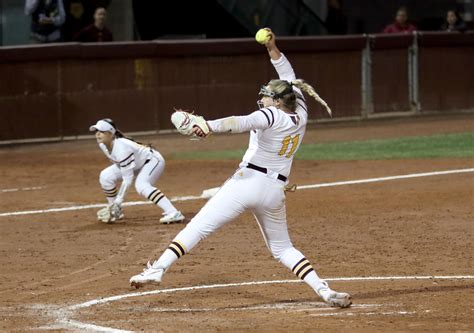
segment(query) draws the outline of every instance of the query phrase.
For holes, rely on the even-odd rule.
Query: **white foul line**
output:
[[[100,203],[102,204],[94,204],[78,206],[63,207],[59,208],[54,208],[41,210],[19,211],[14,212],[0,213],[0,217],[7,216],[29,215],[34,214],[41,214],[57,212],[72,211],[87,209],[96,208],[106,207],[107,204]],[[171,198],[171,201],[183,201],[201,199],[204,197],[198,196],[185,196],[181,197]],[[149,201],[131,201],[122,204],[122,206],[133,206],[153,204]]]
[[[413,178],[422,177],[444,175],[450,174],[463,173],[474,172],[474,168],[467,169],[462,169],[442,171],[431,172],[423,173],[418,173],[403,175],[374,178],[358,180],[346,181],[327,183],[311,185],[296,186],[298,190],[302,189],[306,189],[337,186],[348,185],[377,182],[393,180]]]
[[[44,189],[45,187],[40,186],[38,187],[32,187],[16,188],[4,189],[0,189],[0,193],[16,192],[19,191],[28,191]]]
[[[275,284],[298,283],[304,282],[301,280],[271,280],[267,281],[254,281],[237,283],[219,284],[194,286],[156,290],[118,295],[104,298],[97,299],[69,306],[64,309],[57,311],[57,320],[62,324],[82,329],[92,329],[100,332],[121,333],[129,332],[131,331],[122,330],[75,321],[68,318],[73,315],[75,311],[101,304],[104,304],[128,298],[186,291],[222,288]],[[363,281],[386,280],[442,280],[446,279],[457,280],[470,280],[474,279],[474,275],[458,275],[454,276],[385,276],[363,277],[345,277],[327,278],[326,281]]]
[[[357,180],[337,182],[326,183],[310,185],[304,185],[296,187],[299,190],[346,185],[359,184],[385,181],[421,177],[435,176],[462,173],[474,172],[474,168],[469,168],[467,169],[460,169],[443,171],[439,171],[423,173],[418,173],[403,175],[385,177]],[[107,204],[91,204],[89,205],[75,206],[40,210],[20,211],[0,213],[0,217],[36,214],[42,214],[56,212],[73,211],[94,208],[105,207]],[[204,193],[198,196],[193,196],[175,197],[171,198],[171,202],[203,199],[210,198]],[[135,201],[133,202],[127,202],[122,205],[124,206],[130,206],[151,204],[151,201]]]

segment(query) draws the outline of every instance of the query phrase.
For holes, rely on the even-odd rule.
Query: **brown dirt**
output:
[[[295,283],[227,287],[137,296],[66,312],[68,306],[92,300],[135,292],[128,285],[128,278],[140,271],[147,260],[160,254],[184,224],[164,226],[157,223],[160,211],[150,205],[126,207],[126,221],[112,226],[95,221],[95,209],[0,217],[1,234],[0,251],[0,331],[63,331],[81,329],[74,322],[64,323],[59,320],[66,318],[85,323],[125,330],[178,332],[187,331],[242,331],[267,332],[341,330],[349,328],[354,331],[473,331],[474,280],[439,279],[417,280],[337,281],[331,283],[332,288],[351,292],[355,305],[350,309],[339,310],[325,307],[305,283]],[[472,172],[356,185],[300,190],[287,196],[288,217],[291,239],[312,263],[322,277],[473,275],[474,176]],[[74,142],[8,147],[0,148],[0,213],[99,203],[104,201],[97,180],[98,172],[108,164],[92,140]],[[295,279],[294,275],[270,257],[252,215],[245,214],[203,242],[168,271],[160,289],[254,281]],[[374,161],[295,161],[290,181],[303,185],[404,174],[474,167],[474,161],[468,158]],[[472,131],[474,127],[473,115],[383,120],[352,123],[311,125],[304,142],[326,142]],[[165,172],[158,184],[160,189],[169,196],[199,195],[202,190],[220,185],[237,166],[238,161],[186,161],[168,158]],[[205,142],[192,142],[175,134],[142,138],[152,142],[167,157],[178,151],[192,150],[197,145],[202,149],[228,149],[246,146],[246,135],[224,136]],[[190,218],[203,206],[204,200],[177,202],[178,207]],[[5,192],[1,189],[43,186],[40,190]],[[132,189],[127,200],[142,200]]]

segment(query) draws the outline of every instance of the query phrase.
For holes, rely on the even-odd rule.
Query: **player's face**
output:
[[[107,145],[111,143],[113,139],[113,135],[111,132],[107,132],[97,131],[95,133],[96,139],[98,143],[102,143]]]
[[[274,100],[272,96],[273,93],[271,87],[267,85],[262,87],[259,94],[261,97],[261,98],[257,103],[261,108],[264,107],[274,106]]]

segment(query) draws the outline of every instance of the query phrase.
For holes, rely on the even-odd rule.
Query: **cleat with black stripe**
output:
[[[319,295],[329,306],[334,307],[346,308],[350,307],[352,303],[352,299],[350,295],[346,293],[337,292],[329,288],[328,284],[325,282],[323,282],[323,286],[316,291]]]
[[[154,268],[148,261],[147,266],[147,268],[143,270],[143,272],[137,275],[131,277],[129,281],[131,286],[136,288],[137,289],[147,284],[158,284],[161,282],[163,274],[164,274],[164,269],[162,268]]]
[[[183,214],[179,211],[177,211],[166,215],[160,219],[160,223],[165,224],[177,223],[183,221],[185,218]]]

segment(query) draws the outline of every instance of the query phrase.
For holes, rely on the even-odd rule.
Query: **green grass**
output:
[[[474,157],[474,132],[465,132],[467,133],[450,134],[429,136],[409,137],[390,139],[360,141],[311,144],[302,144],[297,153],[296,158],[304,160],[370,160],[393,159],[412,159],[435,158],[464,157]],[[225,151],[198,151],[175,154],[175,158],[184,159],[241,159],[245,150],[230,150]]]

